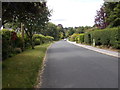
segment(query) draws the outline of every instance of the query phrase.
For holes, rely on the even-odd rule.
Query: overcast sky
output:
[[[89,26],[93,26],[94,24],[94,18],[96,14],[96,10],[100,10],[99,9],[103,3],[103,0],[47,0],[47,6],[50,7],[48,8],[53,10],[52,15],[50,18],[51,19],[50,22],[52,22],[57,25],[57,24],[61,24],[65,27],[86,26],[86,25]]]

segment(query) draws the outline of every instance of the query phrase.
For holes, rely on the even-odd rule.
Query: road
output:
[[[118,58],[117,58],[99,53],[94,51],[90,50],[71,44],[66,41],[59,41],[55,43],[54,43],[48,50],[46,61],[46,66],[43,74],[42,83],[42,88],[118,88]]]

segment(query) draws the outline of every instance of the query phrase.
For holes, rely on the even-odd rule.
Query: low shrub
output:
[[[79,41],[80,43],[84,43],[84,34],[80,34],[79,37]]]
[[[78,34],[75,38],[76,43],[79,43],[80,40],[78,39],[80,39]]]
[[[35,39],[40,39],[40,44],[46,43],[45,42],[45,36],[41,34],[34,34],[33,37],[33,41],[35,41]]]
[[[117,28],[108,28],[100,30],[90,31],[92,32],[85,33],[84,40],[85,43],[88,44],[93,44],[93,40],[95,40],[95,45],[99,45],[112,46],[114,48],[120,48],[120,27],[115,27]]]
[[[74,33],[74,34],[69,37],[69,40],[72,41],[76,41],[77,38],[76,38],[79,34]]]
[[[37,45],[40,45],[40,39],[38,38],[36,38],[34,42],[36,46]]]
[[[22,48],[23,47],[23,43],[22,38],[21,36],[18,36],[15,42],[16,47],[19,48],[17,47]]]
[[[11,40],[13,30],[2,29],[1,33],[2,35],[2,58],[3,60],[10,56],[13,52],[13,48],[15,41],[14,43],[14,39],[12,42],[12,38]]]
[[[46,41],[48,41],[49,42],[54,40],[54,38],[50,36],[46,36]]]
[[[99,46],[102,45],[107,47],[111,47],[115,48],[120,49],[120,27],[116,27],[114,28],[110,28],[102,29],[101,31],[101,29],[88,32],[87,32],[83,34],[75,34],[71,35],[68,39],[70,41],[76,41],[78,43],[83,43],[91,45],[95,45]]]
[[[3,29],[0,31],[0,33],[2,36],[2,59],[4,60],[9,57],[13,56],[18,53],[19,53],[27,48],[29,48],[31,46],[30,41],[30,40],[26,34],[24,34],[24,38],[23,39],[21,33],[17,33],[13,30]],[[33,45],[38,45],[48,42],[52,41],[54,38],[50,36],[45,36],[41,34],[34,34],[33,39],[33,43],[32,41]]]
[[[33,39],[33,40],[35,43],[37,38],[38,39],[40,40],[40,44],[47,43],[45,42],[53,41],[55,39],[53,37],[49,36],[45,36],[41,34],[34,34]],[[38,40],[37,39],[37,41],[38,41]]]
[[[90,35],[90,32],[87,33],[85,33],[84,38],[84,42],[87,44],[91,44],[92,42],[91,38],[92,39],[91,33]]]

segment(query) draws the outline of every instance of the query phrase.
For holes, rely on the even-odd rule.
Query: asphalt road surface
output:
[[[55,43],[48,49],[48,50],[46,62],[46,66],[43,74],[42,83],[42,88],[118,88],[118,58],[98,53],[94,51],[93,51],[71,44],[66,41],[59,41]]]

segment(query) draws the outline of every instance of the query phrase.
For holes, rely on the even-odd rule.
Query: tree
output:
[[[59,28],[57,27],[58,26],[50,22],[49,21],[46,25],[45,30],[43,33],[43,35],[51,36],[54,37],[54,40],[59,40]]]
[[[95,17],[95,24],[98,28],[103,29],[107,27],[108,26],[108,22],[107,24],[106,19],[107,15],[104,9],[104,6],[102,6],[98,12],[97,10],[97,15]]]
[[[75,34],[75,32],[74,28],[70,27],[69,26],[68,31],[69,36],[73,34],[74,32]]]
[[[115,27],[120,26],[120,15],[119,17],[120,13],[120,2],[104,2],[104,3],[100,9],[101,10],[97,11],[97,15],[95,17],[95,24],[98,28],[102,29],[108,27]]]
[[[107,18],[106,19],[108,23],[109,21],[109,27],[115,27],[120,26],[120,2],[108,2],[104,3],[106,14],[107,12]]]
[[[57,26],[59,30],[60,34],[60,39],[64,39],[65,37],[65,29],[64,29],[62,24],[58,24],[58,26]]]
[[[49,20],[50,12],[47,7],[46,4],[47,3],[42,1],[40,2],[4,2],[2,6],[3,16],[2,14],[3,18],[2,22],[3,26],[5,23],[11,22],[15,22],[13,23],[19,22],[24,24],[25,31],[27,35],[30,40],[30,41],[32,48],[34,48],[32,40],[33,34],[37,32],[41,32],[40,31],[41,28],[42,30],[45,25],[47,21],[48,22]]]
[[[80,27],[76,28],[76,33],[80,33],[78,34],[83,33],[84,33],[84,27]]]

